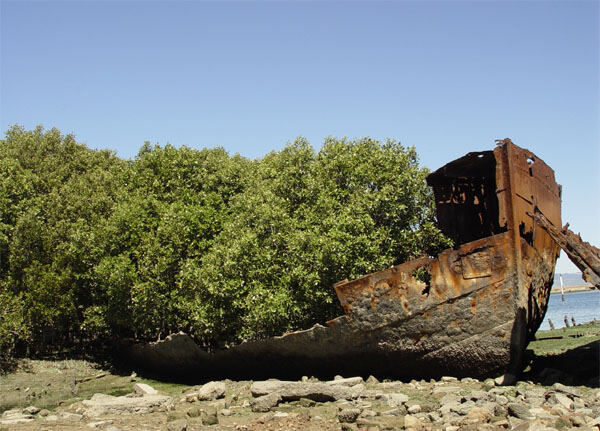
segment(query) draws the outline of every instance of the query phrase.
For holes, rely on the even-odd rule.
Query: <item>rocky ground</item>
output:
[[[600,390],[596,388],[566,386],[560,383],[545,387],[529,382],[518,382],[514,385],[499,386],[502,379],[480,381],[469,378],[459,380],[452,377],[443,377],[439,381],[381,382],[372,376],[364,381],[362,377],[338,378],[330,381],[321,381],[311,378],[294,381],[273,380],[250,382],[219,381],[185,389],[184,393],[169,396],[158,392],[149,385],[133,383],[133,393],[122,396],[95,394],[89,399],[50,411],[32,406],[4,411],[1,421],[3,429],[30,430],[61,430],[96,429],[108,431],[141,430],[164,430],[173,431],[218,429],[241,430],[376,430],[399,429],[428,430],[546,430],[555,429],[600,430]]]
[[[0,379],[0,430],[79,430],[94,429],[106,431],[147,430],[175,431],[192,430],[366,430],[370,431],[400,429],[425,430],[589,430],[600,431],[600,401],[598,347],[600,336],[598,323],[567,331],[548,331],[532,344],[534,360],[518,382],[508,376],[482,381],[470,378],[443,377],[438,380],[415,380],[408,382],[380,380],[374,377],[336,377],[328,381],[305,376],[297,381],[236,381],[226,380],[191,386],[148,380],[135,375],[116,375],[80,361],[31,361],[19,371]]]

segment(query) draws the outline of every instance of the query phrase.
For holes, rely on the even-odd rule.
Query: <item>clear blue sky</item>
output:
[[[495,138],[509,137],[517,144],[530,149],[555,169],[558,181],[563,184],[563,218],[588,241],[600,245],[599,1],[533,2],[179,2],[57,2],[1,1],[1,130],[17,123],[31,129],[38,124],[71,132],[92,148],[110,148],[123,158],[133,158],[145,140],[197,148],[220,146],[248,157],[260,157],[302,134],[318,149],[326,136],[392,138],[416,147],[425,166],[434,169],[470,151],[493,148]],[[570,272],[576,269],[562,257],[556,271]]]

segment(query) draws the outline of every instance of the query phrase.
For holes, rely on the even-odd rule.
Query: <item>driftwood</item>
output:
[[[568,223],[560,230],[550,223],[541,212],[537,211],[532,216],[536,222],[546,230],[551,237],[565,252],[569,258],[582,272],[584,280],[594,286],[595,288],[600,289],[600,250],[587,242],[583,241],[580,235],[576,235],[572,231],[568,229],[569,225]]]

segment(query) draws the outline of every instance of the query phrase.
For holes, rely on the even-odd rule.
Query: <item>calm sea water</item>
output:
[[[565,326],[564,321],[564,316],[568,315],[569,324],[571,324],[571,317],[574,317],[577,324],[584,323],[595,320],[600,320],[600,290],[590,290],[581,292],[565,293],[563,304],[560,293],[550,295],[548,307],[544,320],[539,329],[544,330],[550,329],[548,319],[551,319],[556,328],[561,328]]]

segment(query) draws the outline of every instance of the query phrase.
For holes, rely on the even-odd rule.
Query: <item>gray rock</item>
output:
[[[494,380],[490,378],[487,378],[483,383],[484,388],[488,390],[489,390],[495,387],[496,385]]]
[[[547,391],[542,387],[536,387],[532,388],[529,388],[526,392],[526,396],[527,398],[532,397],[545,397],[545,395]]]
[[[494,412],[494,416],[500,417],[504,417],[508,416],[508,410],[506,406],[504,405],[496,404],[494,407],[493,414]]]
[[[372,375],[371,375],[367,378],[366,383],[373,384],[378,384],[379,382],[379,380],[375,377]]]
[[[401,393],[389,393],[383,395],[382,399],[385,400],[386,404],[391,407],[397,407],[402,405],[407,402],[410,398],[406,395]]]
[[[460,388],[455,386],[437,386],[439,387],[435,387],[432,391],[432,395],[434,395],[457,394],[460,392]]]
[[[476,421],[476,423],[480,423],[489,422],[493,415],[488,409],[476,406],[470,409],[467,414],[467,417]]]
[[[575,410],[579,410],[584,409],[586,405],[584,401],[581,398],[575,397],[573,399],[573,406]]]
[[[276,392],[280,395],[282,400],[287,401],[299,400],[301,398],[306,398],[318,401],[326,401],[349,400],[358,398],[364,389],[363,385],[357,385],[353,387],[348,387],[341,385],[329,385],[322,383],[312,383],[271,380],[263,381],[254,382],[251,387],[251,392],[254,397],[259,397]]]
[[[407,414],[407,410],[405,406],[402,405],[390,410],[384,411],[381,414],[385,416],[404,416]]]
[[[478,402],[479,401],[485,401],[489,399],[489,396],[487,392],[480,390],[474,390],[465,397],[466,399],[471,400]]]
[[[217,399],[223,398],[225,396],[226,386],[224,382],[215,381],[204,384],[198,392],[197,399],[201,401],[211,401]]]
[[[459,380],[455,377],[451,376],[442,376],[440,380],[443,382],[456,382]]]
[[[563,407],[562,405],[558,404],[556,405],[555,405],[550,409],[550,413],[555,416],[560,416],[558,417],[566,416],[569,414],[568,410]]]
[[[432,411],[428,413],[427,414],[428,419],[432,422],[437,422],[441,420],[441,416],[438,412],[434,411]]]
[[[413,404],[409,406],[408,405],[407,410],[409,414],[413,414],[420,413],[422,410],[421,405],[417,404]]]
[[[445,395],[440,399],[440,403],[443,407],[443,405],[456,404],[460,404],[462,397],[454,393],[449,393]]]
[[[338,414],[338,419],[340,423],[354,423],[357,419],[361,413],[361,410],[356,408],[345,408],[347,409],[342,409]]]
[[[564,385],[560,383],[556,383],[552,385],[552,390],[566,394],[572,397],[581,397],[581,392],[576,388]]]
[[[423,426],[423,422],[418,418],[414,416],[410,415],[406,415],[404,418],[404,425],[406,429],[415,429],[420,430]]]
[[[512,428],[512,431],[554,431],[554,428],[548,428],[544,423],[544,422],[538,419],[533,420],[525,421],[516,426]]]
[[[150,413],[155,411],[166,410],[172,403],[172,398],[164,395],[148,395],[141,397],[130,397],[122,396],[116,397],[103,394],[94,394],[91,399],[82,401],[82,406],[87,417],[96,417],[104,414],[111,413],[119,414],[124,413]]]
[[[153,388],[149,385],[142,383],[138,383],[134,384],[133,389],[135,393],[141,396],[148,395],[154,395],[158,394],[158,391]]]
[[[351,378],[347,378],[333,379],[335,380],[325,382],[325,384],[330,385],[338,385],[351,387],[360,384],[364,382],[363,378],[361,377],[349,377]]]
[[[506,396],[498,394],[499,395],[494,395],[494,401],[499,404],[504,406],[508,404],[509,403],[509,399]]]
[[[576,427],[581,427],[586,425],[587,423],[583,416],[575,414],[569,417],[569,419],[572,425]]]
[[[34,406],[30,406],[23,409],[23,413],[31,415],[34,415],[40,412],[42,410],[39,408]]]
[[[282,399],[281,395],[277,392],[273,392],[259,397],[252,400],[251,404],[251,408],[253,412],[268,412],[272,408],[279,404]]]
[[[525,402],[526,402],[531,406],[535,407],[539,407],[543,405],[545,401],[544,397],[530,396],[529,395],[525,397]]]
[[[552,393],[547,397],[547,401],[549,405],[556,405],[558,404],[569,410],[572,410],[574,406],[572,400],[567,396],[565,394],[556,392],[557,393]]]
[[[529,409],[525,406],[521,404],[515,403],[511,403],[507,405],[508,414],[514,417],[525,420],[532,419],[534,418]]]
[[[467,402],[460,404],[451,405],[450,407],[450,411],[457,414],[462,416],[467,415],[469,411],[475,407],[477,407],[475,403],[471,401],[467,401]]]
[[[488,393],[496,395],[505,395],[509,389],[505,387],[495,387],[493,388],[488,390]]]
[[[543,408],[539,407],[535,407],[530,409],[530,413],[536,418],[539,419],[550,420],[554,420],[556,419],[550,412]]]
[[[185,413],[185,416],[192,418],[200,417],[204,414],[204,410],[202,408],[195,406],[197,407],[192,407],[187,409]],[[175,412],[169,412],[167,416],[167,420],[169,421],[169,418],[173,416],[170,415]],[[178,418],[183,418],[181,417],[175,417]]]
[[[600,427],[600,416],[599,416],[594,419],[590,420],[592,421],[587,422],[587,426],[598,427]]]

